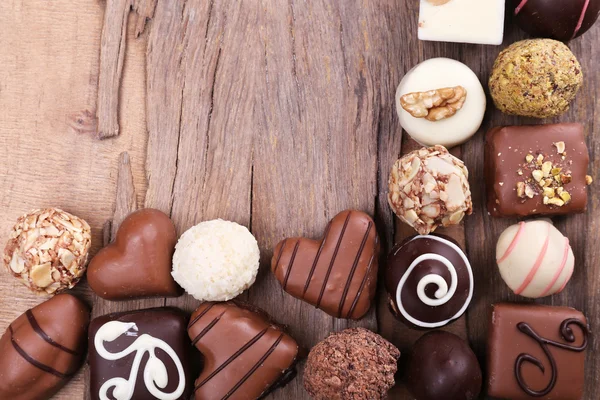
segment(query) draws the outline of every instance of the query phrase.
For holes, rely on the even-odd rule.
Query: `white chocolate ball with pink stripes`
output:
[[[496,248],[496,256],[500,274],[507,285],[518,295],[531,298],[538,298],[558,293],[563,290],[574,272],[574,256],[568,239],[547,220],[531,220],[513,225],[506,229],[499,237]]]

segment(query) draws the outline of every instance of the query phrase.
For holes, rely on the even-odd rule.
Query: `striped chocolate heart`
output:
[[[380,245],[374,221],[366,214],[355,210],[346,210],[335,216],[329,223],[321,240],[312,240],[304,238],[288,238],[279,243],[275,248],[271,266],[273,272],[285,291],[295,297],[303,300],[338,318],[358,319],[364,316],[369,309],[375,295]]]

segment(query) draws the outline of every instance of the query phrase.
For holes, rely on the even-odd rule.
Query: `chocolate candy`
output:
[[[364,316],[369,309],[375,295],[380,245],[374,221],[366,214],[355,210],[346,210],[335,216],[328,225],[323,238],[319,241],[302,238],[288,238],[279,243],[275,248],[271,264],[271,269],[286,292],[313,305],[338,318],[358,319]]]
[[[406,382],[409,390],[417,400],[470,400],[478,398],[482,384],[482,373],[477,358],[466,342],[452,333],[441,331],[436,331],[425,334],[413,346],[407,371]]]
[[[567,1],[547,0],[513,0],[515,20],[520,27],[527,32],[537,37],[547,37],[563,41],[567,41],[579,36],[586,32],[596,21],[600,12],[600,0],[571,0]]]
[[[131,214],[123,221],[117,233],[115,242],[102,249],[91,261],[88,270],[87,276],[89,284],[96,294],[105,299],[116,300],[156,296],[178,296],[184,293],[171,276],[171,262],[177,238],[175,227],[167,215],[158,210],[152,209],[142,209]]]
[[[586,319],[581,312],[567,307],[552,307],[532,304],[526,305],[504,303],[493,305],[489,330],[488,349],[488,394],[493,397],[520,400],[541,398],[548,399],[574,400],[583,398],[585,353],[590,334]]]
[[[586,175],[589,159],[588,152],[583,133],[583,125],[576,123],[563,123],[551,125],[496,127],[487,133],[485,149],[485,159],[486,181],[488,196],[488,210],[492,216],[556,215],[585,211],[587,202],[587,185],[591,183],[591,177]]]
[[[496,249],[496,258],[502,278],[515,294],[533,298],[538,298],[560,292],[566,285],[574,272],[574,256],[568,239],[549,222],[545,220],[532,220],[534,221],[521,222],[506,229],[499,238]]]
[[[474,282],[471,266],[466,256],[455,241],[448,237],[437,235],[418,235],[407,239],[393,248],[388,256],[385,277],[385,286],[388,293],[391,311],[397,318],[412,327],[427,329],[441,327],[460,317],[466,310],[472,298]]]
[[[125,399],[135,400],[158,399],[189,399],[191,394],[192,371],[190,365],[192,348],[186,334],[187,316],[177,309],[165,307],[105,315],[94,319],[89,328],[90,395],[92,400]]]
[[[24,313],[11,323],[0,340],[0,399],[21,400],[42,400],[49,399],[65,385],[82,364],[85,353],[85,339],[87,326],[89,322],[89,311],[85,304],[72,295],[60,294]]]
[[[252,310],[247,306],[232,302],[220,303],[208,302],[203,304],[193,313],[188,329],[188,334],[193,343],[204,356],[204,370],[195,382],[195,400],[228,399],[255,399],[262,398],[278,387],[283,386],[295,376],[295,365],[298,354],[298,346],[293,338],[272,322],[262,310]]]

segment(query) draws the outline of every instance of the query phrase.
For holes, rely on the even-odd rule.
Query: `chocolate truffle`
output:
[[[517,400],[550,399],[577,400],[582,398],[584,385],[584,370],[585,352],[590,334],[586,319],[581,312],[567,307],[554,307],[531,304],[525,305],[504,303],[493,305],[489,329],[487,367],[488,379],[488,396]]]
[[[545,220],[534,220],[519,223],[508,228],[499,237],[496,248],[496,258],[502,278],[515,294],[532,298],[542,297],[560,292],[566,285],[573,274],[574,266],[574,256],[568,239],[549,222]]]
[[[561,115],[569,109],[569,105],[576,95],[583,82],[583,76],[579,62],[567,46],[560,42],[549,39],[535,39],[516,42],[501,52],[495,62],[489,81],[489,88],[496,107],[503,112],[509,114],[539,118],[547,118]]]
[[[323,238],[317,241],[304,238],[289,238],[282,241],[275,248],[271,264],[271,269],[285,291],[293,296],[309,303],[335,317],[357,319],[363,317],[369,309],[375,295],[380,245],[375,225],[371,217],[362,212],[354,210],[346,210],[335,216],[326,227]]]
[[[587,185],[592,183],[590,177],[586,175],[589,159],[588,151],[583,133],[583,125],[575,123],[548,125],[497,127],[487,133],[485,148],[485,169],[488,198],[488,210],[492,216],[558,215],[585,211],[587,202]]]
[[[40,295],[51,295],[74,287],[86,271],[89,250],[91,245],[91,230],[86,221],[66,212],[56,208],[34,210],[20,217],[10,234],[3,256],[4,264],[8,272],[18,279],[34,293]]]
[[[92,320],[89,329],[89,342],[88,346],[90,373],[90,394],[92,400],[111,400],[118,399],[141,400],[152,399],[187,400],[191,397],[192,381],[190,362],[193,349],[186,334],[187,316],[177,309],[165,307],[104,315]]]
[[[86,331],[89,321],[89,311],[85,304],[70,294],[58,294],[58,295],[26,312],[12,322],[0,340],[0,399],[21,400],[45,400],[50,398],[64,386],[78,370],[84,360]]]
[[[456,242],[449,237],[437,235],[407,237],[407,239],[393,248],[388,256],[385,277],[385,286],[388,294],[391,311],[397,318],[412,327],[427,329],[441,327],[460,317],[468,307],[472,298],[474,284],[471,266],[466,256]]]
[[[562,41],[568,41],[583,34],[590,29],[597,19],[600,12],[600,0],[571,0],[567,1],[547,0],[513,0],[514,14],[516,23],[525,31],[536,37],[545,37],[555,39]]]
[[[459,224],[466,214],[472,214],[472,202],[467,169],[463,162],[449,153],[445,147],[437,146],[416,150],[404,156],[395,162],[391,172],[388,186],[389,190],[388,201],[394,212],[402,221],[411,226],[420,234],[425,235],[434,231],[439,225],[446,226]]]
[[[187,230],[178,241],[173,259],[173,267],[172,276],[187,292],[199,301],[227,301],[237,296],[250,287],[254,282],[258,272],[260,256],[257,241],[247,228],[234,222],[219,219],[200,223]]]
[[[261,310],[239,303],[230,302],[222,303],[207,302],[201,305],[192,315],[188,328],[188,334],[193,343],[204,356],[204,369],[195,382],[195,400],[240,399],[257,399],[265,397],[274,390],[285,385],[295,377],[296,372],[295,365],[297,360],[299,349],[295,340],[276,324]]]
[[[173,222],[163,212],[153,209],[141,209],[128,215],[118,229],[115,241],[104,248],[90,261],[87,277],[90,286],[98,296],[110,300],[122,300],[147,297],[173,297],[181,295],[183,291],[171,277],[171,259],[174,251],[177,235]]]
[[[351,328],[330,335],[311,350],[306,363],[304,374],[304,386],[311,397],[317,400],[341,400],[354,399],[375,400],[387,398],[387,391],[395,385],[394,376],[397,370],[397,361],[400,356],[400,351],[389,342],[380,336],[364,328]]]
[[[423,40],[496,45],[500,45],[503,40],[505,11],[505,0],[487,0],[483,2],[479,0],[420,0],[420,7],[418,25],[418,39]]]
[[[486,97],[479,79],[469,67],[458,61],[446,58],[433,58],[420,63],[405,74],[396,91],[396,107],[400,122],[404,130],[415,140],[422,145],[427,146],[440,145],[451,147],[458,145],[468,140],[478,131],[484,116],[486,105]]]
[[[482,387],[482,372],[477,358],[467,343],[459,337],[451,333],[442,331],[433,331],[424,335],[414,344],[411,353],[406,380],[407,386],[410,391],[417,400],[470,400],[477,399]]]

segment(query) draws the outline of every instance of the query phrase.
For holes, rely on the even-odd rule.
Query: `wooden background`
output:
[[[440,55],[466,62],[485,83],[495,58],[502,47],[418,42],[417,35],[418,2],[391,0],[364,1],[196,0],[2,0],[0,8],[0,238],[3,243],[16,217],[34,207],[59,206],[87,220],[93,228],[95,253],[110,236],[110,221],[114,217],[113,230],[128,211],[141,206],[156,207],[170,214],[180,233],[197,222],[218,217],[249,225],[262,249],[261,271],[255,285],[242,297],[264,308],[288,327],[303,346],[310,347],[332,331],[358,325],[376,330],[406,353],[422,332],[410,330],[392,318],[382,294],[369,314],[358,323],[335,319],[284,293],[268,271],[272,248],[283,237],[295,235],[318,237],[331,217],[346,208],[358,208],[374,215],[386,248],[413,232],[395,220],[386,200],[388,172],[396,158],[416,147],[401,131],[394,107],[394,91],[404,73],[419,61]],[[516,220],[491,218],[486,212],[482,169],[484,132],[497,125],[541,122],[505,116],[496,110],[490,103],[481,131],[466,144],[453,150],[469,166],[475,212],[463,225],[447,232],[465,246],[475,271],[475,297],[466,315],[448,329],[468,339],[483,363],[489,304],[503,300],[518,300],[502,282],[495,265],[495,242],[501,231]],[[587,213],[554,219],[558,228],[571,239],[577,263],[573,278],[562,294],[538,300],[544,304],[568,305],[584,311],[594,331],[600,326],[600,215],[598,207],[600,192],[597,185],[591,187]],[[598,183],[600,140],[593,137],[600,120],[595,102],[600,93],[600,80],[595,63],[600,52],[600,29],[598,25],[570,45],[582,64],[585,83],[570,111],[558,120],[584,123],[591,157],[590,173]],[[0,332],[20,314],[41,301],[5,273],[0,280]],[[95,306],[92,314],[166,304],[193,310],[198,304],[188,296],[173,300],[158,299],[119,303],[98,300],[83,281],[74,291]],[[600,399],[600,340],[593,340],[587,353],[585,399]],[[57,400],[85,398],[87,366],[56,396]],[[294,382],[271,396],[275,399],[306,399],[301,374]],[[508,19],[504,46],[525,37]],[[401,384],[390,393],[393,399],[410,399]]]

